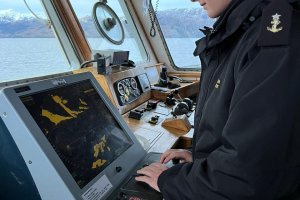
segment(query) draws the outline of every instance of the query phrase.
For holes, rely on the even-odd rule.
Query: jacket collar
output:
[[[194,52],[194,56],[200,55],[205,49],[209,49],[217,45],[223,41],[237,31],[253,10],[255,7],[263,1],[271,1],[269,0],[233,0],[229,6],[224,12],[218,19],[213,26],[210,33],[209,33],[203,38],[197,41],[196,42],[197,47]]]
[[[229,6],[219,18],[215,23],[213,26],[214,30],[214,32],[216,32],[220,29],[225,26],[227,31],[225,33],[226,35],[230,35],[235,32],[246,19],[256,6],[262,2],[264,2],[267,4],[275,0],[232,0],[231,4]],[[300,5],[300,0],[283,0],[281,1],[286,1],[293,5],[297,6]]]
[[[212,29],[205,28],[206,37],[204,37],[196,42],[197,47],[194,52],[194,56],[200,55],[204,50],[209,49],[219,44],[238,30],[247,19],[251,13],[255,13],[258,15],[260,15],[262,11],[262,8],[255,12],[254,11],[257,6],[262,3],[268,4],[273,0],[233,0],[229,6],[214,24]],[[288,1],[292,5],[298,9],[300,8],[300,0],[281,0],[284,1]]]
[[[244,21],[246,21],[253,10],[259,4],[263,1],[267,1],[265,0],[233,0],[232,2],[226,10],[219,18],[215,23],[213,27],[214,27],[214,31],[213,32],[209,37],[210,37],[207,44],[207,48],[210,48],[218,44],[223,41],[234,33],[240,28]]]

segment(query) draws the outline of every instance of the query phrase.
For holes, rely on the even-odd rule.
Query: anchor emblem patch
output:
[[[279,27],[277,26],[281,23],[280,18],[282,16],[276,13],[275,15],[272,15],[272,19],[273,18],[271,22],[272,26],[271,27],[267,27],[267,30],[273,33],[276,33],[282,30],[283,28],[284,27]]]

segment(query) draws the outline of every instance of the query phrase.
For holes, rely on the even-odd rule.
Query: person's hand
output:
[[[157,184],[158,178],[162,172],[168,169],[164,164],[158,163],[153,163],[139,170],[137,170],[137,173],[141,175],[137,177],[136,176],[135,180],[138,181],[144,182],[148,184],[151,187],[159,192],[161,192],[160,191]]]
[[[165,164],[165,163],[169,162],[169,161],[174,159],[178,159],[182,162],[192,162],[192,153],[190,151],[182,149],[170,149],[161,155],[160,162]]]

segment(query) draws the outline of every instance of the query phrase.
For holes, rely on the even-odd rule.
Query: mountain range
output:
[[[196,38],[202,35],[198,29],[205,25],[210,26],[212,25],[213,21],[209,19],[205,13],[200,9],[169,9],[171,10],[159,11],[157,14],[159,21],[160,26],[162,27],[164,36],[167,38],[189,38],[191,37]],[[54,37],[53,33],[51,29],[47,27],[47,21],[36,18],[30,14],[25,14],[19,13],[11,9],[7,10],[0,10],[0,38],[47,38]],[[90,16],[86,16],[79,19],[84,31],[86,36],[90,38],[99,37],[99,33],[97,31],[93,22],[93,20]],[[122,18],[119,19],[124,23],[126,36],[130,38],[130,33],[126,25],[126,20]]]

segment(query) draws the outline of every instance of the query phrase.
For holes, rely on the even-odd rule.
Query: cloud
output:
[[[29,13],[29,11],[26,6],[24,2],[24,0],[0,0],[0,10],[5,10],[12,9],[18,12],[23,13]],[[42,6],[40,0],[26,0],[27,3],[34,12],[42,12],[44,11]]]
[[[159,0],[158,6],[158,10],[164,10],[176,8],[198,8],[200,7],[199,3],[194,3],[189,0],[172,0],[172,3],[170,3],[170,0]],[[152,4],[155,10],[157,0],[152,0]]]
[[[193,3],[189,0],[172,0],[172,3],[170,3],[170,0],[159,0],[158,6],[158,10],[164,10],[178,8],[199,8],[200,5],[197,3]],[[24,0],[0,0],[0,10],[5,10],[12,9],[18,12],[23,13],[30,13],[26,6],[24,2]],[[70,0],[76,12],[80,17],[83,16],[90,15],[92,11],[93,6],[96,1],[76,0]],[[44,10],[41,4],[40,0],[26,0],[27,3],[32,10],[36,13],[42,13],[45,11]],[[108,5],[110,5],[115,11],[117,13],[121,11],[121,9],[118,2],[116,1],[109,1]],[[157,0],[152,0],[152,3],[155,10]]]

